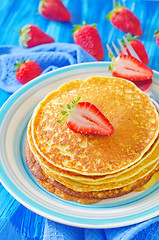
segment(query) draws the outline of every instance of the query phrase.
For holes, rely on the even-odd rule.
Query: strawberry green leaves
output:
[[[79,98],[76,99],[78,100],[72,100],[72,103],[71,104],[67,104],[67,107],[65,107],[61,105],[60,105],[64,110],[61,111],[61,113],[63,116],[63,118],[59,120],[56,121],[59,123],[60,123],[66,118],[70,115],[72,110],[79,101],[81,98],[80,96]]]

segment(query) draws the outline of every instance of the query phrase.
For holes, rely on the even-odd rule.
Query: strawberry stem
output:
[[[113,8],[115,8],[116,4],[116,0],[113,0]]]
[[[15,67],[19,67],[21,64],[31,61],[31,59],[29,59],[25,61],[22,61],[20,64],[17,60],[16,63],[14,65]],[[17,68],[17,69],[13,71],[15,72],[19,69]]]
[[[108,53],[109,57],[112,61],[111,65],[108,66],[108,70],[111,71],[112,71],[112,69],[114,65],[115,57],[112,53]]]
[[[109,52],[108,54],[110,59],[113,60],[115,57],[113,54]]]
[[[84,19],[83,24],[84,27],[86,25],[86,21]]]
[[[121,2],[117,2],[116,4],[116,1],[113,0],[113,10],[106,15],[106,19],[111,20],[111,16],[112,17],[114,13],[118,12],[122,7],[123,9],[123,6],[119,3]],[[114,5],[115,4],[115,7]]]
[[[16,63],[14,65],[15,67],[19,67],[12,72],[16,72],[21,64],[26,62],[24,61],[23,60],[20,64],[17,60]]]
[[[84,19],[82,27],[81,25],[73,25],[74,29],[72,29],[73,34],[72,32],[71,36],[73,37],[75,32],[79,30],[84,26],[87,26],[86,22]],[[96,28],[97,24],[93,23],[93,24],[88,25],[91,26],[95,28]]]
[[[82,97],[78,97],[77,100],[72,100],[72,103],[71,104],[67,104],[67,107],[65,107],[62,105],[59,106],[61,107],[65,110],[60,111],[62,112],[60,113],[64,116],[59,120],[55,120],[59,123],[60,123],[71,114],[72,110],[79,101],[81,98]]]
[[[40,13],[42,12],[42,9],[46,1],[47,0],[40,0],[37,12]]]
[[[128,41],[130,41],[138,39],[138,36],[132,36],[132,34],[131,33],[127,33],[125,36]]]
[[[157,37],[158,33],[159,35],[159,30],[156,30],[154,36],[155,37]]]
[[[16,66],[20,66],[20,64],[21,63],[17,62],[13,65]]]

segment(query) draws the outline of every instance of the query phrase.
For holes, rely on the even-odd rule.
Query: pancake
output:
[[[101,181],[98,180],[96,183],[97,187],[93,181],[89,183],[85,184],[87,182],[79,180],[81,182],[73,181],[65,177],[62,177],[58,174],[57,176],[55,169],[53,172],[52,169],[52,165],[50,166],[45,159],[41,159],[41,161],[38,161],[44,171],[48,175],[50,179],[54,179],[72,189],[76,191],[90,191],[95,190],[97,191],[106,189],[119,188],[123,186],[127,185],[145,176],[157,166],[159,157],[159,139],[157,138],[151,150],[148,151],[152,153],[145,154],[147,157],[144,156],[142,161],[140,161],[140,164],[136,164],[135,166],[129,168],[129,171],[123,171],[117,174],[117,177],[114,173],[114,175],[108,175],[108,178],[105,179]],[[31,140],[30,129],[29,127],[28,130],[28,138],[29,144],[33,144]],[[65,173],[66,177],[70,175],[66,175],[66,171]],[[74,180],[76,180],[75,176],[74,175]],[[36,156],[35,154],[34,152],[34,156]]]
[[[100,183],[95,185],[91,184],[87,184],[71,180],[65,177],[62,177],[56,174],[52,174],[49,170],[50,169],[43,168],[42,164],[41,166],[42,168],[51,180],[54,179],[60,183],[71,189],[75,191],[84,192],[98,191],[105,190],[121,188],[122,187],[131,184],[137,180],[144,177],[150,173],[157,167],[158,163],[158,158],[155,163],[144,169],[139,172],[139,173],[132,177],[119,182],[115,181],[114,182]]]
[[[54,182],[49,180],[41,168],[39,164],[35,159],[34,156],[30,150],[28,143],[26,143],[25,156],[26,154],[26,161],[30,170],[35,177],[36,179],[44,188],[53,193],[57,196],[66,200],[80,202],[78,203],[87,204],[91,204],[99,202],[100,200],[88,198],[81,197],[69,194],[70,193],[65,192],[60,188],[54,185]]]
[[[157,179],[156,175],[159,170],[159,119],[157,110],[149,97],[139,89],[131,82],[120,78],[104,77],[93,77],[85,80],[74,80],[63,85],[56,90],[48,94],[37,106],[34,111],[27,128],[26,159],[28,165],[32,173],[40,184],[45,188],[63,199],[75,201],[86,204],[95,203],[103,199],[114,198],[127,194],[133,191],[141,191],[148,188]],[[107,117],[114,127],[114,133],[110,136],[91,135],[76,133],[71,130],[67,127],[66,119],[60,124],[56,121],[61,119],[61,105],[65,106],[73,100],[75,100],[79,97],[81,97],[80,101],[91,102]]]
[[[150,174],[143,178],[136,181],[135,183],[131,184],[128,185],[121,188],[114,189],[110,190],[97,191],[87,192],[75,192],[75,191],[70,189],[56,181],[54,181],[54,185],[58,187],[68,194],[72,194],[80,197],[84,197],[94,199],[100,199],[102,200],[107,199],[120,197],[127,194],[132,192],[143,186],[149,182],[153,175],[153,174],[159,170],[159,164],[154,171],[150,173]]]
[[[136,189],[137,193],[138,192],[144,191],[148,189],[156,183],[159,179],[159,171],[156,171],[148,182],[144,185],[139,188]]]
[[[93,77],[84,81],[80,80],[72,81],[64,85],[57,90],[49,94],[36,108],[33,114],[32,121],[32,136],[35,147],[41,156],[45,158],[47,162],[61,169],[86,176],[105,175],[119,172],[133,165],[139,161],[148,150],[154,142],[158,135],[159,129],[158,113],[148,96],[140,90],[131,82],[123,79],[106,77]],[[67,127],[65,120],[60,124],[55,121],[61,118],[60,105],[64,105],[81,96],[81,101],[88,101],[95,105],[109,120],[114,127],[114,132],[111,136],[87,135],[75,133]]]
[[[129,168],[115,174],[111,174],[103,176],[89,176],[91,177],[81,175],[73,174],[72,172],[64,171],[63,169],[59,169],[45,160],[37,151],[33,144],[33,142],[31,134],[31,124],[29,124],[28,127],[28,140],[30,147],[36,158],[36,159],[42,167],[48,169],[50,172],[50,174],[57,174],[55,175],[66,177],[76,181],[81,181],[79,182],[93,185],[91,184],[97,184],[108,183],[108,185],[111,181],[115,182],[114,181],[118,182],[122,180],[126,180],[129,178],[135,177],[137,173],[141,173],[144,169],[157,161],[158,161],[159,151],[159,140],[158,136],[156,140],[154,143],[151,147],[143,157],[138,163],[130,167]]]
[[[30,149],[29,146],[28,142],[26,142],[26,150],[25,148],[26,161],[32,173],[36,178],[37,181],[45,188],[49,191],[55,194],[55,195],[64,199],[79,202],[85,204],[90,204],[98,202],[104,199],[109,198],[119,197],[126,194],[138,189],[142,186],[142,187],[147,186],[152,176],[159,171],[159,164],[153,171],[153,172],[145,177],[137,181],[137,184],[131,184],[122,188],[97,192],[77,192],[72,190],[61,184],[55,180],[52,179],[52,181],[50,180],[44,171],[43,171],[38,162],[36,162],[35,158]]]

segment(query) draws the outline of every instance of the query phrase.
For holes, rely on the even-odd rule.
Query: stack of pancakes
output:
[[[58,89],[48,94],[38,105],[35,109],[28,125],[26,149],[26,160],[31,171],[38,181],[42,186],[56,195],[62,198],[87,204],[94,203],[109,198],[115,198],[141,188],[146,184],[159,169],[159,140],[158,136],[159,130],[159,119],[157,110],[151,101],[151,99],[131,82],[120,78],[104,77],[92,77],[85,80],[74,80],[63,85]],[[114,127],[114,133],[110,136],[90,135],[75,133],[67,127],[66,119],[61,123],[56,122],[61,118],[61,105],[65,106],[73,100],[75,100],[79,97],[81,97],[80,101],[92,103],[105,115]]]

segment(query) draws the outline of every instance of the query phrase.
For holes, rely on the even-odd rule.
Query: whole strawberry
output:
[[[129,42],[130,44],[133,48],[139,57],[142,62],[146,65],[148,64],[149,60],[146,50],[143,44],[140,40],[137,39],[137,37],[134,37],[129,33],[125,36],[126,38]],[[127,47],[125,45],[125,48],[129,55],[131,55]],[[121,54],[124,55],[123,51],[121,49]],[[126,44],[124,43],[123,43],[124,45]]]
[[[155,31],[156,42],[158,47],[159,47],[159,31],[157,31],[159,30]]]
[[[24,84],[35,78],[41,74],[42,73],[42,69],[38,63],[34,61],[30,60],[26,60],[28,61],[24,61],[20,63],[15,63],[15,66],[18,66],[17,70],[15,70],[16,74],[16,78],[20,83]]]
[[[118,29],[126,33],[130,33],[135,36],[142,36],[142,31],[141,27],[140,22],[136,16],[129,10],[125,7],[120,5],[120,3],[117,3],[113,10],[109,13],[108,14],[106,17],[112,24],[113,25]]]
[[[102,60],[104,56],[104,52],[103,47],[100,36],[96,27],[96,24],[90,25],[86,25],[85,22],[83,26],[75,25],[75,29],[73,29],[74,35],[73,33],[74,42],[80,46],[91,55],[96,59],[100,61],[101,60]]]
[[[41,15],[50,20],[57,21],[67,22],[70,21],[71,17],[71,15],[67,8],[64,6],[61,0],[40,0],[39,7],[38,6],[38,11]]]
[[[30,48],[39,45],[49,43],[53,43],[54,41],[54,39],[42,31],[39,27],[35,25],[28,24],[21,28],[20,31],[20,36],[19,41],[20,45],[25,47]]]

